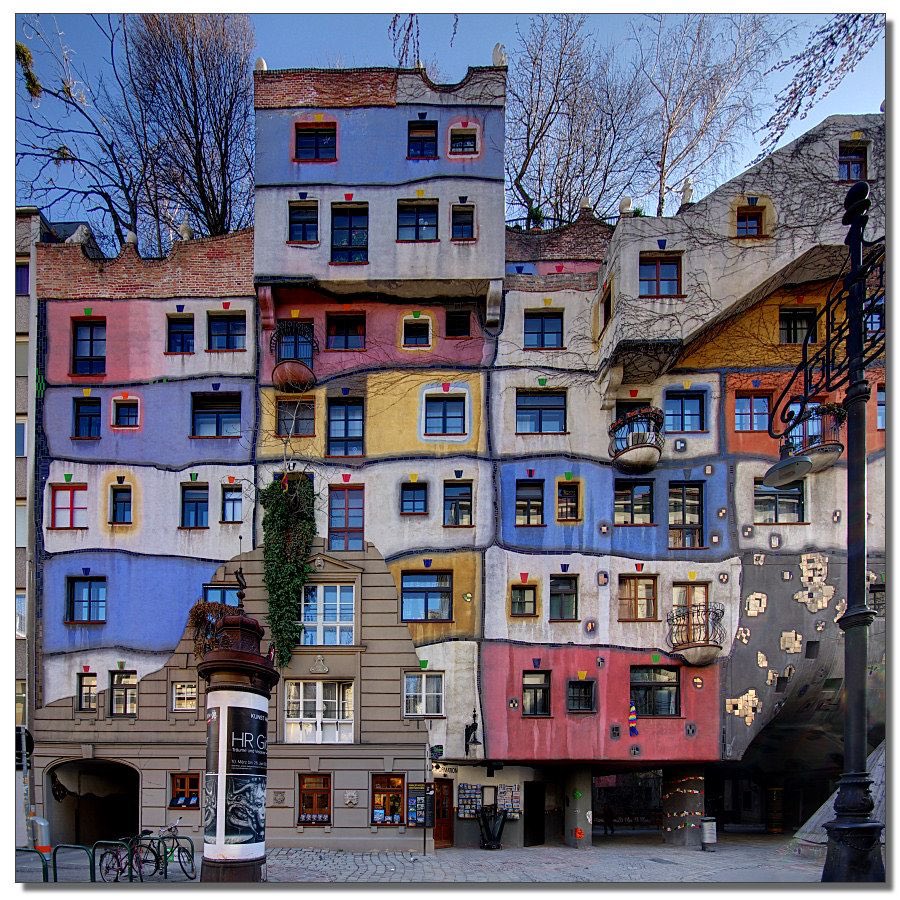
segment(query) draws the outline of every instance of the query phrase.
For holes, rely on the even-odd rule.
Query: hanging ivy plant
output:
[[[221,618],[230,612],[234,612],[234,608],[222,603],[200,600],[189,610],[188,624],[193,630],[195,658],[200,659],[210,650],[223,648],[227,646],[227,639],[215,639],[216,628]]]
[[[274,481],[258,492],[258,499],[265,511],[263,522],[264,544],[264,582],[268,595],[269,610],[267,620],[275,649],[276,666],[283,667],[290,662],[293,647],[299,643],[302,627],[298,621],[298,609],[304,586],[312,570],[308,562],[316,532],[313,485],[310,479],[301,477],[296,479]]]

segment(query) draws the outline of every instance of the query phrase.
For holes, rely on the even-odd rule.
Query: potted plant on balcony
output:
[[[794,437],[789,432],[785,439],[790,442],[792,455],[805,455],[813,463],[808,473],[813,474],[831,467],[837,460],[845,448],[840,438],[840,430],[847,418],[847,411],[841,403],[829,402],[808,409],[803,419],[808,425]],[[817,427],[811,431],[808,422],[817,421]],[[804,422],[798,422],[796,428],[802,428]]]

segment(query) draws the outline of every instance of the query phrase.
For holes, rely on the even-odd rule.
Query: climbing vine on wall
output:
[[[264,582],[268,595],[269,610],[267,620],[275,649],[276,666],[283,667],[290,662],[293,647],[299,642],[302,628],[298,621],[298,609],[303,588],[312,569],[308,561],[316,531],[313,486],[310,479],[301,477],[296,479],[274,481],[259,492],[258,499],[265,511],[263,522],[264,544]]]

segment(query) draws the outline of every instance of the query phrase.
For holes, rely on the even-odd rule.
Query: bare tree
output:
[[[406,67],[412,65],[419,66],[421,59],[420,24],[418,14],[392,14],[388,27],[388,32],[398,67]],[[453,23],[449,44],[452,48],[457,33],[459,18],[459,14],[453,14]]]
[[[775,111],[762,128],[761,158],[773,150],[792,122],[804,119],[814,105],[830,94],[874,46],[885,32],[886,18],[884,14],[854,14],[842,13],[833,16],[810,35],[803,49],[773,66],[770,73],[794,69],[792,80],[775,96]]]
[[[711,184],[732,160],[736,149],[750,132],[759,115],[764,97],[766,74],[770,60],[790,32],[791,26],[777,25],[773,17],[760,15],[727,16],[700,14],[678,16],[648,15],[632,30],[635,72],[646,81],[649,91],[645,118],[647,157],[656,174],[647,192],[655,195],[657,217],[664,213],[667,197],[689,177],[696,182]]]

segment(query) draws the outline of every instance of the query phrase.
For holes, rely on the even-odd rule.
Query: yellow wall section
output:
[[[98,499],[101,506],[98,517],[100,532],[107,535],[126,534],[130,535],[141,530],[142,494],[140,481],[129,467],[106,468],[102,473],[98,487]],[[132,524],[111,524],[110,520],[112,516],[111,499],[111,491],[112,487],[131,487],[131,502]],[[115,476],[124,476],[124,481],[120,486]]]

